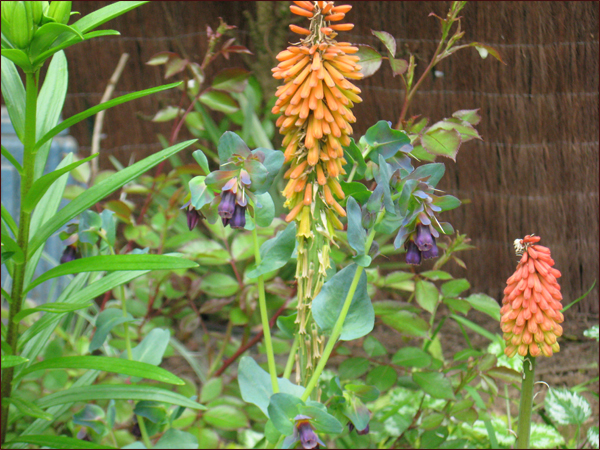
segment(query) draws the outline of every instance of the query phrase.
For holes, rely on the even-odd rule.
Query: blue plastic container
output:
[[[20,202],[20,179],[11,163],[2,156],[1,161],[1,199],[2,203],[18,224],[18,214]],[[68,128],[53,139],[49,152],[45,173],[55,170],[58,165],[67,153],[76,152],[78,147],[76,140],[68,134]],[[2,144],[22,165],[23,159],[23,145],[19,140],[12,125],[6,108],[2,105],[1,112],[1,138]],[[58,264],[65,246],[56,233],[47,241],[44,251],[45,255],[41,257],[33,278],[37,277]],[[52,280],[45,282],[28,293],[27,297],[38,303],[42,303],[55,300],[66,285],[63,276],[55,283],[54,290]],[[1,271],[1,282],[3,287],[8,290],[8,272],[3,264]],[[74,184],[76,183],[70,176],[67,184]],[[69,202],[62,200],[61,208]],[[52,290],[52,297],[48,297]]]

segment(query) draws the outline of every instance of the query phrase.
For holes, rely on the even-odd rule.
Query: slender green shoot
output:
[[[530,439],[531,420],[533,397],[533,389],[535,377],[535,368],[536,358],[532,356],[528,353],[524,360],[523,366],[524,370],[524,378],[522,383],[517,434],[516,448],[529,449]]]

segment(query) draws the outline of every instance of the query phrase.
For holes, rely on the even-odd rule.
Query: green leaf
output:
[[[587,439],[589,443],[591,448],[598,448],[599,446],[599,427],[597,426],[591,426],[587,431]]]
[[[17,395],[14,391],[9,399],[5,399],[14,405],[22,414],[44,420],[49,421],[53,420],[53,416],[47,412],[43,411],[43,410],[33,403]],[[5,367],[3,362],[1,366]]]
[[[433,281],[444,280],[448,280],[452,279],[452,276],[448,273],[444,271],[440,270],[433,270],[429,271],[421,272],[420,275],[429,279]]]
[[[347,203],[347,211],[348,227],[347,236],[349,245],[357,252],[357,255],[364,255],[365,253],[366,232],[362,225],[362,219],[361,208],[353,197],[349,197]]]
[[[88,189],[82,194],[59,211],[51,218],[40,226],[38,230],[30,241],[28,249],[28,258],[54,233],[71,219],[90,207],[128,182],[131,181],[155,165],[192,144],[196,140],[191,140],[168,148],[157,153],[125,169],[118,172],[114,175]],[[115,255],[118,256],[129,256],[127,255]]]
[[[19,265],[24,263],[24,254],[21,248],[11,237],[6,234],[2,233],[1,237],[3,246],[2,251],[3,259],[3,263],[6,254],[10,252],[10,255],[6,258],[12,258],[15,263]]]
[[[121,324],[132,322],[135,320],[128,312],[127,316],[123,316],[122,312],[115,308],[109,308],[101,312],[96,318],[95,326],[97,327],[89,346],[89,351],[92,352],[96,350],[102,346],[110,331],[115,327]]]
[[[439,293],[437,287],[432,283],[427,281],[421,280],[416,281],[415,294],[415,298],[418,304],[424,309],[430,313],[433,314],[439,301]]]
[[[291,435],[294,429],[293,420],[296,415],[298,415],[298,407],[304,405],[304,402],[299,398],[287,393],[277,393],[272,395],[268,407],[268,415],[276,429],[283,435]]]
[[[457,297],[461,293],[466,290],[470,288],[470,284],[467,280],[463,278],[464,279],[457,279],[445,282],[441,286],[441,290],[442,294],[446,297]]]
[[[383,356],[387,354],[387,350],[383,344],[378,340],[374,337],[370,335],[365,340],[363,343],[363,347],[366,353],[371,357]]]
[[[235,153],[243,157],[247,157],[251,154],[249,149],[245,142],[241,138],[240,136],[233,132],[227,131],[220,137],[218,145],[218,153],[220,162],[222,167]]]
[[[383,323],[408,336],[419,337],[425,337],[429,329],[429,324],[412,312],[408,311],[398,311],[391,314],[381,316]]]
[[[105,417],[105,413],[103,409],[99,406],[94,404],[86,404],[85,407],[73,416],[73,424],[78,425],[85,426],[90,428],[96,433],[101,435],[104,430],[104,425],[102,421]]]
[[[457,118],[447,118],[443,120],[435,123],[430,126],[427,132],[428,134],[433,132],[439,129],[450,130],[454,130],[458,132],[461,139],[461,143],[467,142],[473,139],[477,139],[482,140],[481,137],[477,131],[469,122],[463,121]]]
[[[192,153],[192,155],[201,168],[204,172],[204,175],[208,175],[210,172],[208,161],[208,160],[206,156],[202,151],[203,150],[197,150]]]
[[[358,268],[357,264],[351,264],[338,272],[324,284],[318,295],[313,299],[312,308],[313,318],[320,328],[327,334],[331,333],[339,316],[353,280],[355,273]],[[341,331],[340,340],[350,340],[357,339],[370,333],[374,326],[374,310],[367,292],[367,277],[363,270]]]
[[[169,428],[154,446],[153,449],[188,449],[209,448],[211,447],[199,447],[198,439],[192,434],[188,432]]]
[[[37,401],[38,406],[42,408],[46,408],[67,403],[80,402],[86,402],[96,400],[108,400],[112,399],[117,400],[121,399],[128,400],[145,400],[161,402],[185,407],[198,410],[206,410],[206,407],[177,393],[153,386],[139,385],[126,385],[110,384],[108,389],[106,385],[99,385],[74,387],[45,396]]]
[[[339,367],[339,374],[340,380],[348,380],[360,378],[363,375],[369,370],[370,362],[366,358],[358,357],[352,357],[354,358],[349,358],[342,362]]]
[[[99,154],[97,153],[86,158],[68,165],[60,169],[55,170],[41,177],[34,182],[23,201],[22,208],[23,211],[28,213],[32,211],[50,187],[59,177],[68,172],[98,156]]]
[[[298,413],[311,417],[311,423],[314,427],[316,432],[320,433],[337,434],[341,433],[343,430],[342,424],[333,416],[327,413],[325,410],[318,406],[308,405],[301,405],[298,409]],[[321,403],[320,406],[325,407]]]
[[[172,106],[168,106],[158,111],[152,118],[151,121],[156,123],[165,122],[171,121],[183,115],[185,111],[181,108],[176,107]]]
[[[201,280],[199,287],[200,290],[213,297],[227,297],[236,293],[239,289],[238,283],[234,278],[229,275],[221,273],[210,273]]]
[[[572,392],[566,389],[554,389],[550,388],[544,402],[546,413],[550,419],[558,425],[568,425],[573,424],[578,425],[582,425],[588,420],[592,413],[590,405],[586,399],[580,395]]]
[[[400,75],[404,74],[407,70],[409,65],[407,61],[402,59],[398,59],[392,58],[389,60],[392,70],[394,78],[396,75]]]
[[[215,399],[221,395],[223,388],[223,382],[222,378],[218,377],[219,378],[212,378],[205,383],[202,387],[200,395],[200,402],[207,403]]]
[[[470,123],[471,125],[475,125],[480,124],[481,118],[478,112],[480,108],[472,110],[460,110],[453,113],[452,116],[461,120]]]
[[[294,250],[296,242],[296,224],[294,221],[289,223],[285,229],[277,233],[275,237],[266,241],[260,246],[261,263],[254,269],[245,274],[250,279],[257,278],[260,276],[278,269],[284,266],[290,259]]]
[[[7,368],[16,366],[28,362],[29,360],[20,356],[8,355],[2,355],[1,358],[1,363],[2,369],[6,369]]]
[[[229,68],[220,72],[213,78],[212,85],[213,89],[239,93],[244,92],[248,84],[248,79],[251,73],[246,70],[241,68]]]
[[[13,236],[17,236],[18,235],[18,231],[17,226],[14,220],[8,211],[4,206],[5,205],[1,205],[1,217],[13,234]]]
[[[134,410],[134,414],[139,415],[147,419],[153,423],[159,423],[163,421],[167,415],[167,411],[165,405],[154,401],[149,401],[143,400],[138,402],[135,406]]]
[[[72,25],[72,27],[76,28],[82,33],[86,33],[111,20],[126,13],[127,12],[149,2],[145,1],[119,1],[99,9],[83,17]]]
[[[99,444],[79,439],[62,436],[40,435],[26,435],[22,434],[6,443],[8,445],[22,443],[34,445],[42,447],[57,449],[114,449],[116,448],[103,444]]]
[[[262,147],[260,147],[252,151],[252,155],[256,155],[260,152],[265,155],[265,157],[262,166],[266,169],[267,173],[263,183],[259,185],[250,186],[253,192],[254,192],[258,195],[267,192],[270,188],[275,178],[278,174],[283,164],[284,160],[283,152]]]
[[[50,130],[39,139],[37,141],[33,151],[37,151],[43,144],[57,135],[62,131],[79,122],[99,112],[120,104],[149,95],[166,90],[174,88],[183,82],[177,82],[140,91],[121,96],[100,104],[94,107],[88,109],[65,120]],[[196,141],[193,140],[170,147],[162,151],[131,166],[124,170],[130,170],[139,165],[141,165],[148,160],[152,160],[158,156],[171,149],[178,148],[177,152]],[[125,171],[120,171],[114,178],[116,178]],[[166,155],[165,159],[176,152]],[[92,189],[97,187],[98,185],[88,190],[88,192]]]
[[[432,361],[432,357],[428,353],[421,349],[416,347],[404,347],[399,350],[392,358],[392,363],[399,366],[408,367],[424,368],[430,365]]]
[[[437,184],[443,176],[445,172],[445,165],[442,163],[430,163],[418,167],[410,174],[404,179],[409,180],[418,180],[422,181],[426,180],[430,187],[435,188]]]
[[[222,112],[226,114],[231,114],[239,110],[239,106],[235,101],[228,93],[220,91],[212,90],[207,90],[200,96],[199,101],[201,102],[210,108],[216,111]]]
[[[456,155],[461,144],[461,140],[460,133],[453,129],[451,130],[438,129],[426,133],[421,136],[421,143],[424,149],[430,153],[437,156],[445,156],[455,161]]]
[[[383,42],[392,58],[395,57],[396,51],[396,42],[394,38],[391,34],[384,31],[377,31],[371,30],[372,34],[376,36],[381,42]]]
[[[410,153],[412,149],[411,141],[406,132],[398,130],[392,129],[390,122],[381,120],[367,130],[364,136],[366,142],[370,148],[369,156],[372,161],[378,162],[378,155],[382,155],[386,159],[392,157],[399,151],[405,153]]]
[[[476,42],[473,42],[467,45],[474,46],[480,55],[483,60],[490,54],[499,61],[506,65],[506,64],[502,59],[500,55],[497,50],[490,46]]]
[[[13,166],[21,175],[23,169],[21,165],[6,148],[2,145],[1,148],[1,153]]]
[[[144,254],[146,255],[127,254],[129,255],[103,255],[93,256],[72,261],[65,263],[51,269],[35,279],[32,283],[28,285],[24,292],[28,292],[36,286],[47,280],[64,275],[85,272],[101,271],[144,270],[166,270],[185,269],[199,266],[198,264],[184,258],[172,256]]]
[[[13,319],[14,323],[19,323],[22,319],[31,314],[42,311],[51,313],[60,314],[64,314],[70,312],[75,311],[89,307],[91,304],[90,302],[78,303],[74,304],[68,303],[59,303],[56,302],[44,304],[34,308],[30,308],[21,310]]]
[[[487,338],[492,341],[496,340],[495,334],[488,331],[482,327],[463,317],[455,315],[454,313],[449,316],[461,324],[466,326],[481,335]]]
[[[447,196],[435,197],[432,202],[433,204],[440,207],[442,211],[446,211],[454,209],[461,205],[461,201],[455,197],[449,195],[445,195]]]
[[[83,41],[84,37],[77,29],[62,23],[55,22],[51,22],[43,25],[37,29],[31,42],[29,48],[29,55],[30,59],[34,59],[41,53],[47,50],[54,41],[62,34],[69,39],[74,38],[74,41]]]
[[[339,181],[343,191],[347,197],[352,197],[359,203],[363,204],[367,202],[371,195],[371,191],[369,191],[365,185],[359,182],[352,182],[348,183],[343,181]]]
[[[499,322],[500,320],[500,307],[496,300],[482,293],[475,293],[464,299],[466,301],[475,309],[484,313],[488,315],[494,319]]]
[[[356,164],[355,179],[362,179],[364,176],[367,168],[366,163],[359,147],[355,144],[354,138],[350,138],[350,144],[346,147],[344,147],[344,157],[347,162],[344,168],[348,174],[352,171],[352,167]]]
[[[363,74],[364,78],[368,77],[374,74],[380,67],[382,63],[382,57],[372,46],[361,44],[356,45],[359,49],[356,55],[360,58],[358,63],[361,67],[360,72]]]
[[[2,56],[1,61],[1,88],[3,99],[9,115],[11,123],[19,140],[23,141],[24,137],[26,95],[24,87],[18,72],[12,61]]]
[[[266,227],[270,226],[274,218],[275,212],[275,206],[273,200],[271,196],[268,192],[256,195],[258,203],[263,207],[255,209],[255,215],[256,225],[260,227]]]
[[[169,329],[164,329],[156,328],[151,330],[145,338],[137,346],[132,349],[132,360],[157,366],[161,363],[170,339],[170,333]],[[179,381],[173,384],[183,384],[183,381],[176,377],[173,378]]]
[[[398,377],[395,369],[389,366],[382,365],[375,368],[368,373],[366,379],[366,384],[375,386],[380,392],[385,391],[394,386],[396,382]]]
[[[249,427],[248,419],[244,413],[244,412],[230,405],[220,405],[210,409],[203,414],[203,420],[218,429],[234,431],[240,429]]]
[[[33,67],[27,55],[23,50],[17,49],[4,49],[4,47],[1,51],[1,55],[12,62],[20,67],[24,70],[33,71]],[[4,64],[4,61],[1,62]]]
[[[264,370],[250,357],[245,356],[241,358],[238,369],[238,378],[242,399],[259,407],[266,416],[270,417],[268,412],[269,402],[273,393],[270,375]],[[285,378],[278,378],[278,383],[280,392],[299,397],[304,393],[305,387],[295,385]]]
[[[454,395],[451,383],[442,373],[436,372],[413,372],[412,377],[415,382],[422,388],[424,392],[435,398],[446,399],[453,399]]]
[[[380,153],[379,158],[379,165],[378,169],[374,171],[375,179],[377,183],[377,189],[382,189],[383,197],[383,202],[387,213],[393,215],[396,211],[393,202],[391,198],[390,183],[392,172],[390,165],[386,163],[384,157]]]

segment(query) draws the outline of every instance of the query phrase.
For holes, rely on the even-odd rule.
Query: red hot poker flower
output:
[[[564,321],[561,302],[562,297],[557,279],[561,276],[560,272],[552,267],[554,263],[549,249],[536,243],[540,241],[540,236],[528,235],[524,239],[515,241],[515,247],[518,255],[522,255],[514,274],[507,280],[507,286],[504,291],[503,305],[501,309],[501,326],[506,344],[505,354],[512,358],[517,352],[522,356],[526,356],[528,352],[535,357],[540,355],[549,356],[561,350],[556,338],[562,335],[563,329],[559,324]]]

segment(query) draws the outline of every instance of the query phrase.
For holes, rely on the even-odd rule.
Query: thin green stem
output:
[[[136,415],[136,416],[142,439],[146,448],[152,448],[152,444],[149,437],[148,433],[146,429],[143,417],[139,415]]]
[[[221,361],[225,352],[227,346],[231,338],[233,323],[231,320],[229,320],[224,338],[220,349],[217,355],[214,359],[209,369],[208,373],[207,378],[211,378],[214,372],[217,368],[217,366]]]
[[[298,334],[296,334],[290,352],[286,365],[283,375],[283,378],[289,379],[294,366],[296,353],[297,353],[299,345],[299,339]]]
[[[504,383],[504,389],[506,405],[507,415],[508,425],[508,429],[511,430],[512,428],[512,417],[510,409],[510,400],[508,390],[508,385]]]
[[[270,327],[267,312],[264,283],[264,279],[263,275],[259,275],[258,280],[259,306],[264,335],[264,341],[266,349],[268,362],[268,366],[272,384],[273,393],[279,393],[277,378],[273,347],[271,338]],[[253,237],[255,257],[256,267],[261,263],[261,258],[259,249],[256,225],[253,230]]]
[[[21,181],[21,199],[25,198],[33,183],[35,164],[35,155],[34,150],[36,138],[36,122],[39,72],[34,73],[26,73],[26,90],[25,123],[23,142],[24,147],[23,160],[23,171]],[[13,355],[17,354],[18,323],[14,323],[13,319],[21,310],[23,295],[24,276],[28,260],[27,256],[28,248],[31,214],[25,212],[21,209],[19,219],[19,225],[17,243],[24,253],[24,263],[15,266],[11,295],[12,302],[10,304],[6,341],[12,350]],[[1,399],[7,402],[2,402],[1,435],[1,443],[4,444],[6,436],[8,423],[8,400],[11,396],[14,367],[10,367],[4,371],[1,383]]]
[[[516,448],[527,449],[529,448],[530,440],[530,435],[533,395],[533,389],[535,378],[535,368],[536,358],[533,357],[528,353],[524,360],[523,366],[524,370],[524,379],[522,383],[517,434]]]
[[[355,162],[348,177],[346,181],[348,183],[352,182],[358,166],[358,163]]]

